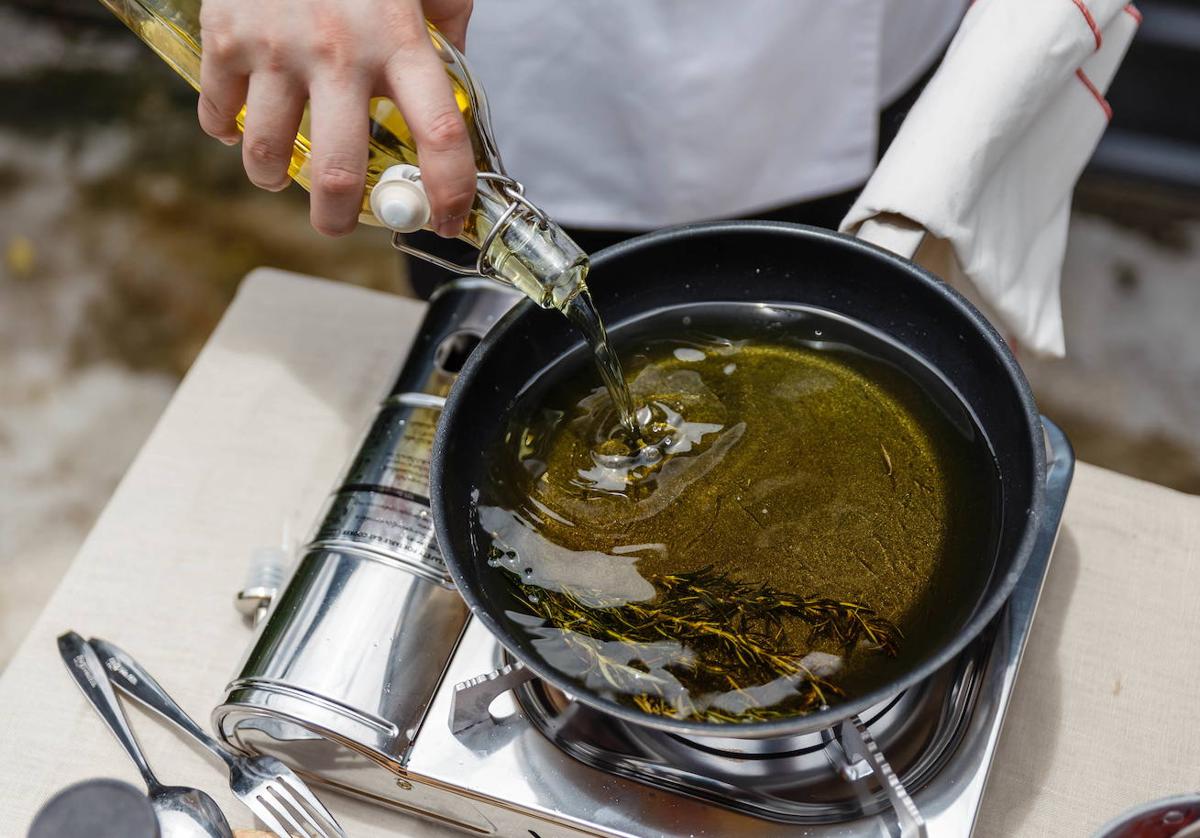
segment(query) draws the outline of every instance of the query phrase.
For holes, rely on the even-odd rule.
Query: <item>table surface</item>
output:
[[[54,638],[67,628],[113,641],[137,657],[196,718],[206,722],[252,638],[231,604],[254,548],[278,543],[285,522],[293,533],[306,533],[400,364],[424,309],[420,302],[269,269],[251,273],[0,681],[0,758],[5,780],[0,789],[0,834],[21,836],[44,799],[71,782],[100,775],[140,782],[133,767],[74,686],[57,656]],[[1080,463],[978,823],[979,836],[1082,835],[1134,804],[1200,787],[1200,499]],[[128,712],[152,765],[165,783],[197,785],[215,795],[236,829],[253,825],[249,812],[232,798],[215,766],[141,711]],[[459,834],[326,792],[323,797],[351,836],[438,836]]]

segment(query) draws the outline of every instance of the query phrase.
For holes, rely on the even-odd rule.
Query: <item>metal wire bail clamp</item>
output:
[[[487,255],[497,236],[501,236],[518,215],[532,217],[539,230],[547,230],[550,222],[547,215],[524,196],[524,187],[520,182],[505,174],[494,172],[477,172],[477,180],[499,184],[499,190],[508,200],[507,206],[482,241],[474,267],[455,263],[408,244],[404,240],[404,234],[393,232],[392,245],[395,249],[460,275],[499,279],[499,275],[487,259]],[[421,179],[418,173],[416,179]]]

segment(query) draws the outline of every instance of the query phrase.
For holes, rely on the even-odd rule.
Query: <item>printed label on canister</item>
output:
[[[393,452],[390,464],[392,475],[389,487],[422,496],[428,495],[429,477],[435,433],[440,411],[418,408],[411,411],[407,417],[407,431]]]
[[[346,541],[366,545],[404,560],[421,562],[445,568],[437,544],[428,499],[421,496],[396,490],[365,490],[341,491],[334,499],[315,537],[316,541]]]
[[[428,494],[429,469],[439,410],[408,405],[388,405],[379,413],[344,480],[344,488],[368,488],[381,487],[385,490],[414,495],[424,500]]]

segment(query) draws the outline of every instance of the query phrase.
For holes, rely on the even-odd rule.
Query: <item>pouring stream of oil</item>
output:
[[[611,348],[605,328],[586,286],[581,286],[580,291],[567,302],[562,310],[573,325],[579,330],[590,350],[596,367],[617,412],[620,425],[631,439],[638,439],[639,427],[633,398],[626,383],[620,360]]]

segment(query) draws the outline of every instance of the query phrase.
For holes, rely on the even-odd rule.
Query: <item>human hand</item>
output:
[[[387,96],[397,104],[418,146],[423,183],[431,202],[433,227],[441,236],[452,237],[460,233],[475,192],[475,165],[471,142],[443,64],[427,35],[426,16],[461,51],[473,0],[338,0],[203,0],[200,17],[203,43],[198,121],[209,135],[233,145],[241,139],[234,119],[245,104],[243,163],[249,179],[260,188],[277,191],[289,184],[288,165],[306,100],[310,103],[312,155],[311,224],[326,235],[343,235],[354,229],[361,206],[368,153],[368,106],[371,96]]]

